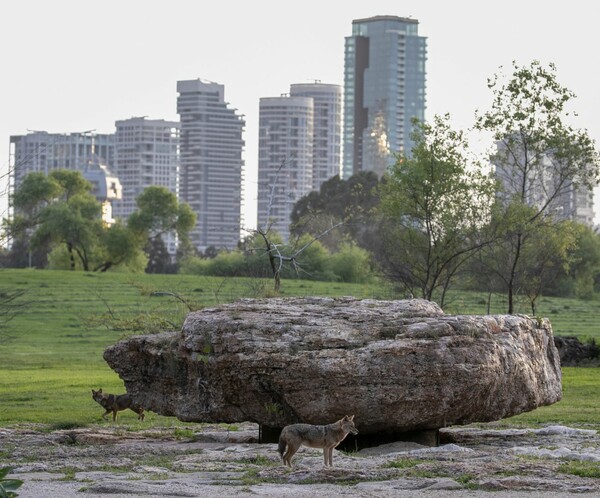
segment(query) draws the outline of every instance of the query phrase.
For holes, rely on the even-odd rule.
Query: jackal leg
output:
[[[332,463],[332,454],[334,447],[335,446],[332,446],[324,448],[324,452],[326,452],[326,460],[325,465],[333,466]]]
[[[291,460],[294,455],[298,450],[300,446],[300,444],[293,444],[289,442],[287,442],[287,447],[286,451],[283,456],[283,460],[284,464],[290,467],[291,467]]]

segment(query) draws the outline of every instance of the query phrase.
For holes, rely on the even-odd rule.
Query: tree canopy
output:
[[[144,242],[145,251],[149,259],[149,263],[146,271],[151,272],[165,271],[171,266],[170,257],[166,249],[163,238],[168,233],[178,237],[179,247],[188,247],[189,243],[188,235],[196,223],[196,215],[188,204],[179,202],[176,195],[165,187],[159,186],[149,186],[136,198],[137,210],[128,217],[128,225]]]
[[[101,219],[102,206],[91,192],[92,186],[78,170],[52,170],[48,175],[35,172],[26,176],[14,195],[13,202],[16,212],[14,219],[6,223],[15,241],[23,240],[29,249],[39,248],[51,253],[60,247],[64,249],[68,262],[68,267],[72,270],[80,268],[86,271],[105,271],[112,267],[134,260],[139,254],[139,244],[133,232],[119,223],[108,226]]]

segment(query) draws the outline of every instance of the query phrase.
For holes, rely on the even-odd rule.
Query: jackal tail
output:
[[[286,441],[282,438],[279,439],[278,447],[278,451],[282,459],[287,445]]]

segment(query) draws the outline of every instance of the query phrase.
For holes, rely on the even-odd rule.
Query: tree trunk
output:
[[[513,286],[512,279],[509,283],[508,288],[508,308],[507,313],[509,314],[513,314],[514,310],[513,299]]]
[[[517,234],[517,239],[516,250],[511,270],[510,278],[508,284],[508,314],[514,314],[514,284],[516,273],[516,269],[520,258],[520,254],[522,245],[522,234]]]
[[[75,270],[75,260],[73,252],[73,247],[71,243],[67,243],[67,250],[69,255],[70,265],[70,270],[73,271]]]

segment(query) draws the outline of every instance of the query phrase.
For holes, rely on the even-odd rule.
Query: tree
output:
[[[40,173],[30,173],[24,180],[20,188],[15,192],[13,203],[18,213],[10,224],[11,230],[16,237],[28,232],[32,233],[30,241],[32,247],[51,247],[57,244],[64,244],[69,256],[71,270],[75,269],[77,257],[86,271],[90,266],[90,255],[102,229],[101,206],[91,193],[92,185],[85,180],[80,172],[68,170],[54,170],[47,176]]]
[[[584,299],[591,299],[600,281],[600,235],[590,228],[583,225],[576,225],[576,233],[577,241],[569,269],[569,275],[574,281],[574,293],[577,298]]]
[[[401,156],[389,171],[387,181],[382,187],[381,210],[386,229],[380,233],[383,241],[378,254],[378,259],[385,274],[412,294],[431,300],[435,291],[441,290],[440,306],[443,306],[447,289],[461,267],[486,242],[480,238],[481,228],[488,220],[494,192],[494,182],[479,169],[470,165],[467,157],[468,147],[462,132],[454,131],[449,124],[449,115],[441,117],[436,115],[432,124],[416,122],[413,136],[414,146],[411,157]]]
[[[278,169],[270,189],[270,198],[267,204],[267,210],[265,218],[267,222],[266,226],[259,225],[256,229],[250,231],[260,242],[262,249],[256,249],[267,257],[274,281],[274,291],[278,292],[280,288],[282,273],[286,266],[290,266],[297,273],[301,272],[302,268],[299,262],[299,258],[303,252],[307,251],[314,244],[337,228],[343,225],[344,221],[336,223],[331,222],[330,226],[304,243],[299,235],[290,243],[282,243],[278,241],[279,235],[271,230],[272,226],[276,219],[272,218],[271,213],[277,180],[279,174],[287,164],[288,160],[284,159]]]
[[[281,284],[281,278],[284,271],[288,267],[298,275],[303,274],[310,275],[303,262],[303,258],[311,262],[311,270],[318,272],[322,271],[326,250],[324,246],[319,241],[343,223],[338,223],[331,226],[316,237],[307,235],[297,238],[290,243],[281,243],[278,234],[269,230],[265,230],[259,227],[254,231],[254,235],[257,240],[262,242],[262,248],[255,249],[254,252],[266,254],[272,274],[274,283],[274,291],[279,292]]]
[[[528,297],[532,316],[536,315],[536,302],[543,290],[547,288],[563,273],[568,271],[576,241],[576,233],[574,223],[567,221],[562,222],[541,224],[531,234],[531,243],[525,244],[522,259],[523,271],[519,272],[520,290]]]
[[[116,266],[125,264],[130,265],[139,260],[141,243],[134,232],[118,223],[109,226],[102,221],[101,215],[102,209],[101,205],[91,193],[92,186],[79,171],[65,170],[54,170],[47,176],[41,173],[32,173],[26,176],[19,189],[15,193],[13,201],[16,212],[14,219],[6,223],[12,233],[15,244],[13,249],[24,247],[30,251],[43,250],[46,258],[52,253],[52,264],[74,270],[79,268],[88,271],[105,271]]]
[[[354,240],[362,247],[369,247],[374,229],[374,212],[379,202],[379,181],[377,175],[371,171],[362,171],[345,180],[341,180],[338,174],[322,184],[319,191],[313,191],[301,198],[295,205],[291,215],[291,233],[296,236],[307,234],[317,236],[333,224],[344,222],[336,232],[336,237],[329,236],[323,241],[330,250],[336,250],[349,239]]]
[[[598,282],[600,278],[600,235],[586,225],[574,223],[573,227],[575,239],[575,243],[568,256],[570,265],[559,276],[556,281],[545,290],[546,294],[564,297],[575,297],[581,299],[592,299]]]
[[[555,66],[551,64],[546,68],[535,60],[528,66],[519,66],[513,62],[513,74],[508,77],[502,74],[495,75],[487,84],[495,96],[490,110],[477,116],[475,129],[490,132],[497,146],[491,159],[496,168],[496,174],[503,184],[503,189],[495,219],[498,223],[497,236],[504,239],[502,243],[506,251],[506,264],[502,265],[503,278],[508,298],[508,313],[514,313],[514,297],[518,288],[519,272],[524,268],[520,261],[536,239],[528,235],[546,225],[545,217],[555,219],[560,212],[563,199],[571,195],[579,189],[590,189],[597,183],[600,161],[594,144],[585,130],[577,130],[566,123],[570,116],[566,109],[574,94],[556,81]],[[509,226],[502,220],[513,219],[513,225]],[[518,206],[528,206],[533,209],[523,209]]]
[[[146,267],[148,262],[142,250],[142,242],[137,236],[135,232],[120,222],[118,222],[108,227],[103,227],[101,242],[96,258],[98,262],[94,270],[104,272],[117,266],[126,266],[129,271],[141,271]]]
[[[195,225],[196,217],[190,206],[185,203],[179,203],[175,194],[164,187],[158,186],[149,186],[136,199],[138,209],[128,218],[128,226],[136,232],[141,238],[145,239],[145,246],[151,261],[157,264],[152,266],[155,270],[158,266],[158,254],[151,251],[152,247],[158,250],[161,246],[157,239],[164,243],[162,237],[168,233],[176,233],[182,246],[188,245],[188,233]]]

